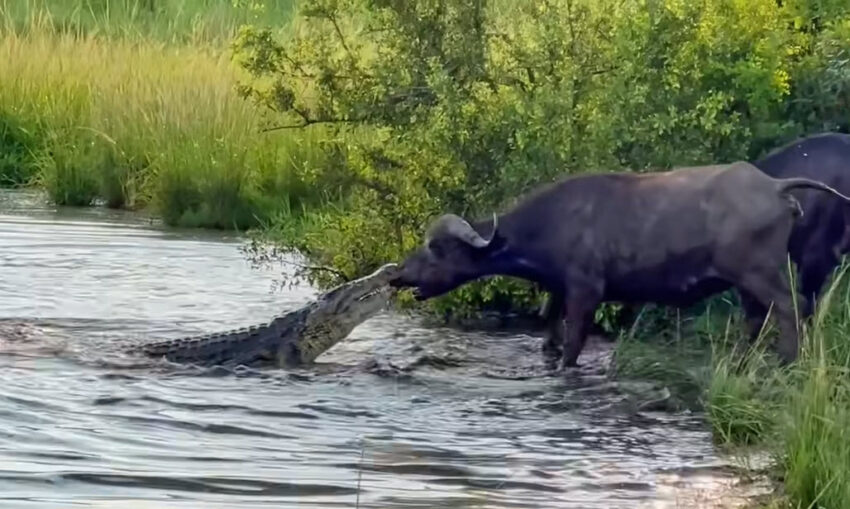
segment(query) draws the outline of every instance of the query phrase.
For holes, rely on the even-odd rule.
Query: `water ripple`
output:
[[[281,268],[254,270],[245,262],[232,235],[159,229],[137,216],[103,210],[69,211],[46,206],[35,194],[0,193],[0,411],[0,505],[17,508],[96,507],[149,508],[341,507],[386,508],[442,507],[519,508],[674,508],[689,479],[713,486],[734,478],[714,451],[700,416],[651,414],[623,410],[623,397],[604,375],[605,344],[590,353],[589,367],[567,377],[551,377],[538,362],[539,337],[521,332],[491,333],[424,327],[412,318],[383,314],[356,329],[350,338],[324,355],[313,369],[291,372],[169,366],[118,355],[121,345],[256,324],[308,301],[316,292],[302,286],[271,294],[270,281]]]

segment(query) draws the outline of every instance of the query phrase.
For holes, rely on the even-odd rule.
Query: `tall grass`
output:
[[[788,501],[792,507],[836,509],[850,506],[850,343],[847,338],[850,331],[850,287],[845,268],[824,295],[817,315],[805,332],[800,359],[792,367],[779,368],[762,342],[743,351],[715,346],[713,375],[707,390],[706,407],[717,441],[729,445],[756,445],[767,448],[775,457]],[[721,345],[729,345],[727,341],[717,341]]]
[[[296,210],[302,202],[318,199],[318,195],[302,178],[310,168],[333,163],[320,147],[328,138],[321,128],[260,134],[260,112],[235,94],[236,71],[226,50],[192,45],[176,45],[148,40],[105,39],[94,34],[81,34],[58,30],[50,11],[41,11],[41,17],[32,15],[24,30],[8,15],[0,23],[4,28],[0,42],[0,154],[0,180],[8,184],[36,183],[44,186],[57,204],[84,205],[99,201],[113,207],[153,207],[170,224],[227,228],[250,226],[282,209]]]
[[[284,26],[292,16],[297,0],[59,0],[0,0],[0,15],[5,21],[6,29],[21,34],[29,33],[34,27],[44,21],[49,22],[51,30],[71,34],[147,41],[152,40],[180,44],[222,46],[229,42],[240,25],[250,23],[277,27]]]
[[[813,325],[806,337],[801,363],[789,374],[787,404],[779,417],[779,428],[785,447],[780,459],[784,461],[786,490],[799,506],[829,508],[850,507],[850,343],[847,338],[850,331],[850,287],[847,280],[847,268],[844,268],[825,296]]]
[[[777,330],[769,321],[758,340],[751,344],[743,338],[742,318],[738,308],[725,304],[687,314],[688,318],[678,321],[667,312],[662,324],[639,322],[618,341],[613,366],[618,377],[649,379],[667,386],[675,396],[695,399],[689,407],[703,407],[717,445],[734,452],[755,448],[774,457],[775,478],[782,480],[782,490],[776,506],[800,509],[842,509],[850,507],[850,273],[850,266],[845,266],[836,276],[818,304],[818,314],[804,327],[801,353],[798,361],[789,366],[781,367],[770,346]],[[633,337],[638,324],[642,330],[638,337]]]

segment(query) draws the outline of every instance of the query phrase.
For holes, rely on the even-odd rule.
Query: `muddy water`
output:
[[[136,508],[359,507],[593,508],[732,507],[736,490],[726,488],[735,481],[713,449],[700,416],[639,412],[608,384],[603,374],[604,347],[596,346],[583,370],[564,377],[506,378],[512,370],[537,372],[538,337],[516,333],[490,334],[423,328],[416,320],[386,313],[369,321],[320,359],[321,365],[305,372],[200,372],[188,370],[123,368],[97,360],[115,344],[191,334],[249,325],[307,302],[315,293],[306,287],[270,290],[276,271],[251,269],[238,250],[239,240],[225,235],[157,229],[136,216],[95,210],[70,212],[50,209],[34,194],[0,193],[0,507],[107,507]],[[375,360],[390,368],[381,376],[363,369],[363,364]],[[410,370],[411,358],[428,361]]]

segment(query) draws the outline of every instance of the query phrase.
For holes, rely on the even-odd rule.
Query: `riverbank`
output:
[[[818,314],[805,330],[801,358],[791,367],[780,367],[768,345],[775,337],[775,330],[770,326],[755,344],[748,346],[742,343],[740,314],[728,305],[677,321],[657,338],[622,338],[617,347],[617,376],[653,380],[668,387],[675,395],[705,411],[716,444],[721,449],[745,458],[754,454],[766,457],[770,465],[759,471],[773,480],[777,489],[773,495],[759,500],[756,507],[805,507],[842,508],[850,505],[850,443],[846,434],[850,426],[850,346],[846,339],[850,330],[850,287],[846,266],[824,296]]]

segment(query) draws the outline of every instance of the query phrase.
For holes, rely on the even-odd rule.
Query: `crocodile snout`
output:
[[[400,275],[400,266],[395,263],[387,263],[376,270],[370,277],[376,278],[376,281],[383,285],[390,284]]]

